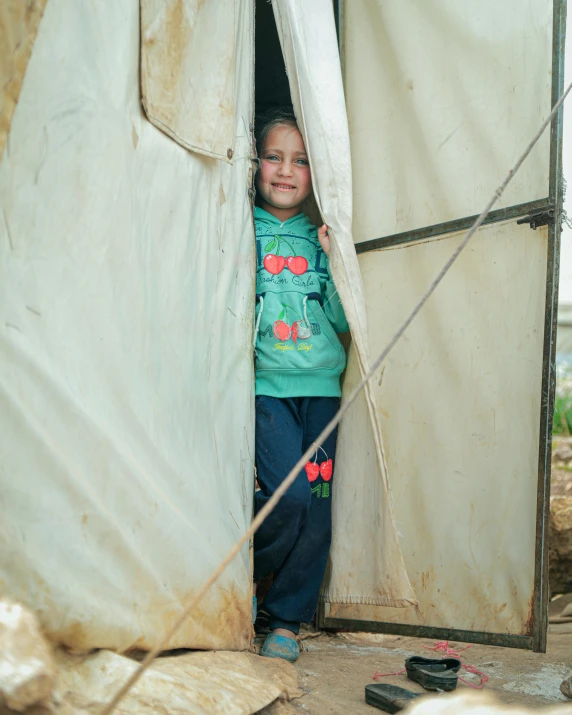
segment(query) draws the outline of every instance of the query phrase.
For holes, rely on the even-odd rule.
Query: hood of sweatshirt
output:
[[[298,231],[305,234],[316,231],[316,228],[305,214],[300,213],[283,222],[265,210],[259,207],[254,207],[254,217],[256,222],[268,227],[269,230],[287,230]]]

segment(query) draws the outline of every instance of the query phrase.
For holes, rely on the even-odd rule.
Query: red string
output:
[[[475,689],[483,689],[489,678],[486,674],[479,670],[475,666],[461,662],[463,669],[469,673],[480,677],[480,684],[474,684],[460,677],[458,679],[466,685]],[[422,647],[429,650],[444,652],[447,656],[459,658],[461,652],[470,648],[472,644],[467,645],[463,648],[459,648],[455,649],[451,648],[448,641],[441,641],[436,643],[433,647],[423,645]],[[380,673],[376,671],[373,676],[374,681],[383,677],[396,676],[405,673],[405,668],[394,673]]]
[[[439,641],[432,647],[422,645],[423,648],[434,651],[439,651],[444,652],[448,656],[460,658],[460,652],[461,652],[470,648],[474,645],[470,644],[460,649],[454,649],[450,647],[448,641]]]
[[[461,677],[458,678],[460,681],[475,689],[483,689],[489,678],[486,674],[479,670],[474,666],[461,661],[463,669],[469,673],[478,676],[480,679],[480,684],[476,684],[466,680]],[[474,644],[470,644],[462,648],[454,649],[450,647],[448,641],[441,641],[436,643],[434,647],[422,646],[423,648],[434,651],[439,651],[443,652],[448,656],[460,658],[460,653],[465,650],[469,649]]]

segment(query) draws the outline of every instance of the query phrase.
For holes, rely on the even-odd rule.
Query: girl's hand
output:
[[[321,246],[325,254],[329,257],[331,244],[330,243],[330,239],[328,235],[328,228],[326,224],[318,229],[318,239]]]

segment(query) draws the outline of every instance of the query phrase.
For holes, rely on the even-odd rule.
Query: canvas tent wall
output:
[[[153,644],[250,522],[252,505],[253,443],[251,343],[255,260],[250,200],[252,95],[252,3],[232,3],[231,22],[219,22],[217,12],[229,3],[204,3],[185,3],[183,15],[173,16],[177,3],[143,3],[140,17],[138,2],[77,3],[72,0],[48,0],[33,46],[0,165],[0,325],[0,421],[2,500],[0,563],[4,591],[34,608],[50,636],[73,647],[146,648]],[[226,57],[225,76],[212,90],[232,97],[231,108],[204,101],[199,123],[187,127],[186,144],[216,154],[218,148],[205,145],[200,130],[221,112],[223,150],[230,115],[233,162],[212,159],[184,147],[151,124],[142,110],[139,79],[141,19],[155,52],[166,47],[173,29],[210,28],[211,46],[203,49],[202,61],[215,74]],[[250,643],[251,599],[250,555],[246,548],[170,645],[206,648],[246,648]],[[171,50],[166,55],[146,55],[148,105],[161,108],[160,72],[182,67],[197,74],[193,61]],[[26,16],[10,36],[26,35]],[[4,13],[5,23],[19,17]]]
[[[148,648],[220,561],[251,518],[253,481],[252,360],[251,350],[254,285],[253,235],[249,192],[252,176],[251,158],[253,14],[250,2],[183,3],[146,1],[116,8],[105,2],[90,7],[63,0],[48,1],[34,41],[24,13],[5,16],[14,38],[29,36],[30,56],[13,115],[0,169],[2,204],[2,397],[1,426],[6,513],[2,525],[2,576],[9,594],[34,608],[51,637],[73,647]],[[363,297],[350,231],[351,203],[329,181],[334,165],[320,161],[327,148],[318,133],[326,115],[311,92],[312,69],[307,61],[296,100],[304,105],[318,199],[343,251],[332,260],[364,368],[366,351]],[[209,648],[246,648],[250,635],[250,558],[246,548],[170,645]],[[327,83],[340,116],[329,125],[349,167],[349,146],[331,5],[324,0],[312,8],[325,17],[327,58],[318,67],[321,78],[331,60],[339,69]],[[392,598],[412,599],[383,487],[390,540],[379,557],[387,581],[395,581]],[[299,59],[308,52],[307,19],[298,3],[282,3],[283,19]]]

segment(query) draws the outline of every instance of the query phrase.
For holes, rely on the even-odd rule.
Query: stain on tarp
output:
[[[0,44],[0,157],[1,159],[9,133],[12,119],[19,97],[23,81],[34,44],[40,22],[44,12],[47,0],[21,0],[17,2],[0,2],[0,36],[2,40]]]
[[[216,3],[205,3],[201,0],[167,0],[159,5],[151,0],[140,0],[141,14],[141,60],[140,64],[142,103],[149,121],[183,147],[211,157],[231,162],[234,155],[235,73],[235,46],[236,42],[235,7],[233,0],[220,0]]]
[[[36,611],[46,635],[53,643],[63,645],[78,653],[101,648],[120,652],[149,651],[169,629],[180,615],[182,607],[194,598],[194,592],[190,591],[183,597],[168,602],[164,594],[159,598],[141,603],[134,597],[133,612],[129,621],[136,620],[140,628],[139,632],[125,626],[121,619],[110,618],[108,613],[102,613],[100,618],[92,616],[82,622],[68,623],[61,616],[61,611],[56,604],[45,601],[44,607]],[[252,603],[250,593],[242,593],[233,588],[226,590],[214,586],[173,637],[165,646],[165,650],[184,648],[202,650],[248,650],[251,644],[252,628]]]

